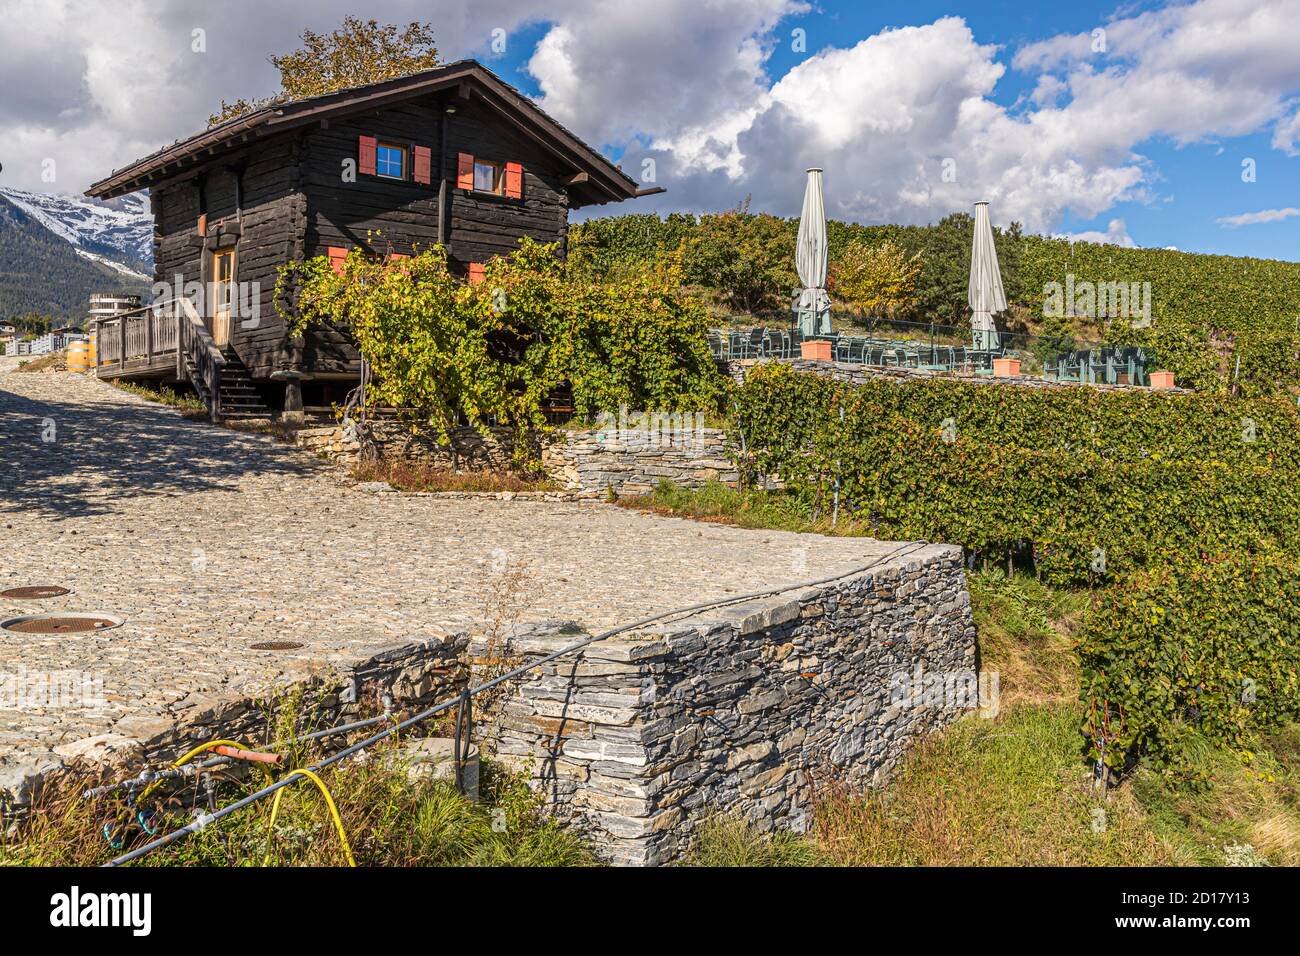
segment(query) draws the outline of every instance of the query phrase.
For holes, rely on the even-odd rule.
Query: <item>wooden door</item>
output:
[[[216,251],[213,256],[213,277],[212,288],[213,302],[211,330],[214,342],[220,349],[229,345],[234,298],[235,278],[234,270],[235,266],[234,248]]]

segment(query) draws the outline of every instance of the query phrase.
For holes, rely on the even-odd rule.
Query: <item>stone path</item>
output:
[[[449,627],[479,630],[506,593],[519,620],[572,619],[592,629],[619,625],[658,611],[853,569],[894,547],[880,542],[739,529],[648,516],[604,504],[450,500],[366,493],[343,486],[327,465],[271,439],[194,422],[97,381],[69,373],[19,373],[0,365],[0,588],[51,583],[72,589],[65,597],[35,603],[0,598],[0,618],[55,611],[106,612],[126,619],[121,628],[80,636],[20,635],[0,630],[0,681],[10,678],[10,694],[0,693],[0,771],[41,759],[93,735],[112,732],[136,738],[163,729],[190,695],[241,695],[254,686],[279,685],[383,647]],[[69,671],[103,680],[103,707],[49,706],[12,699],[14,674],[27,681]],[[272,640],[300,641],[301,651],[259,652],[249,645]]]

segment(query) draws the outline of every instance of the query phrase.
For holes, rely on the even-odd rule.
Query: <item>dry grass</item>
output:
[[[973,613],[978,631],[982,670],[996,672],[999,676],[1001,703],[1004,707],[1022,703],[1057,703],[1077,700],[1079,689],[1079,663],[1072,634],[1090,600],[1089,592],[1051,589],[1031,577],[1008,577],[999,570],[967,574]]]
[[[830,785],[822,790],[816,815],[815,837],[823,854],[839,865],[1008,866],[1043,865],[1080,865],[1101,866],[1166,865],[1175,862],[1175,855],[1151,830],[1130,789],[1121,787],[1102,800],[1092,792],[1088,770],[1079,759],[1078,705],[1021,705],[990,721],[971,716],[910,751],[895,779],[884,790],[860,796]]]
[[[20,372],[43,372],[57,369],[66,363],[66,351],[48,353],[32,359],[20,362],[16,369]]]
[[[382,460],[377,462],[364,462],[353,468],[352,477],[359,482],[384,481],[404,492],[447,492],[484,493],[558,491],[556,484],[548,480],[519,475],[484,472],[457,472],[420,463],[401,460]]]

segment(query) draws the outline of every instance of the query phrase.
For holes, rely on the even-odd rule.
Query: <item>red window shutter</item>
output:
[[[197,235],[200,237],[206,237],[207,233],[207,214],[205,213],[198,216],[197,231]]]
[[[523,180],[522,164],[511,162],[505,165],[505,174],[504,191],[507,198],[518,199],[522,198]]]
[[[484,263],[478,262],[471,262],[469,265],[469,283],[472,285],[477,285],[483,282],[485,278],[485,267]]]
[[[344,262],[349,251],[345,248],[335,247],[328,247],[328,254],[331,267],[335,274],[342,274],[344,267]]]
[[[458,188],[469,190],[474,190],[474,159],[473,155],[465,153],[459,153],[458,158],[458,178],[457,182]]]
[[[360,136],[359,140],[358,153],[358,169],[361,174],[372,175],[377,175],[377,139],[372,136]]]
[[[431,184],[431,152],[430,148],[416,145],[413,150],[413,176],[415,183],[426,184]]]

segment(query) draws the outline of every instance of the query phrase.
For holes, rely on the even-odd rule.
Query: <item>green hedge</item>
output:
[[[1079,634],[1084,681],[1080,692],[1089,712],[1084,728],[1093,760],[1102,757],[1112,768],[1121,768],[1139,757],[1181,772],[1187,772],[1185,742],[1193,733],[1228,744],[1248,758],[1251,734],[1300,716],[1300,563],[1244,556],[1216,563],[1186,561],[1136,574],[1106,590],[1087,616]]]
[[[1293,333],[1300,310],[1300,263],[1252,258],[1188,253],[1174,250],[1127,248],[1030,236],[1025,238],[1021,266],[1026,305],[1041,310],[1044,286],[1052,282],[1064,283],[1067,274],[1073,274],[1076,282],[1151,282],[1154,319],[1235,333],[1271,331]]]
[[[841,507],[885,538],[933,540],[959,544],[986,557],[1032,564],[1050,581],[1096,581],[1192,556],[1284,552],[1300,555],[1300,414],[1284,399],[1217,401],[1201,396],[1103,392],[1086,387],[1046,389],[933,380],[900,385],[880,380],[857,386],[771,364],[755,368],[736,393],[733,414],[746,448],[744,467],[749,481],[776,475],[817,510],[828,510],[838,477]]]

